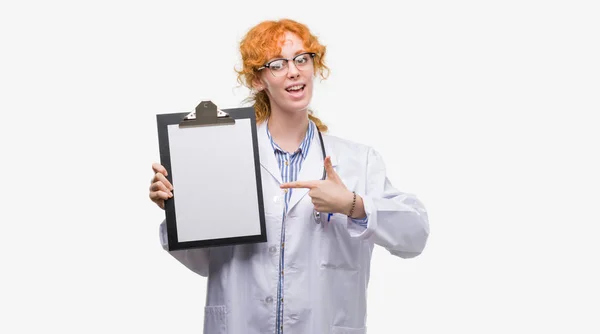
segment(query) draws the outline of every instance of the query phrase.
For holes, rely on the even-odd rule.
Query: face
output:
[[[312,95],[314,71],[314,66],[312,58],[308,54],[294,62],[291,60],[287,63],[287,74],[285,69],[281,74],[274,75],[270,68],[263,68],[259,74],[259,81],[254,85],[258,89],[264,89],[269,97],[271,105],[272,112],[283,112],[288,113],[307,112]],[[286,32],[280,55],[273,57],[269,61],[279,58],[284,58],[291,59],[302,53],[307,52],[303,48],[303,43],[301,39],[293,33]],[[276,69],[274,65],[273,70]]]

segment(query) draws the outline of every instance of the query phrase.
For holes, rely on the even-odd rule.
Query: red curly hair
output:
[[[252,84],[258,77],[258,73],[257,69],[269,60],[280,53],[284,35],[288,32],[294,33],[302,40],[305,51],[317,53],[314,59],[314,75],[318,74],[325,80],[329,73],[329,69],[325,64],[326,47],[318,42],[318,38],[311,33],[307,26],[298,22],[288,19],[282,19],[277,21],[266,21],[262,22],[250,29],[240,43],[240,51],[243,62],[241,70],[235,69],[239,83],[244,85],[252,90],[253,86]],[[251,94],[245,101],[254,103],[254,107],[256,116],[257,124],[265,121],[270,115],[270,101],[265,91],[259,91]],[[309,117],[317,126],[319,130],[323,132],[327,131],[327,126],[309,110]]]

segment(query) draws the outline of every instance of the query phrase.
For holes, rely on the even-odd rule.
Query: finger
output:
[[[153,192],[162,191],[166,193],[171,197],[173,196],[172,193],[163,182],[159,181],[158,181],[150,185],[150,192]]]
[[[162,182],[167,188],[167,189],[172,191],[173,190],[173,186],[172,185],[163,174],[159,173],[155,174],[155,182]]]
[[[156,202],[160,200],[164,200],[162,201],[169,199],[170,197],[167,192],[161,191],[154,191],[156,192],[151,192],[149,196],[152,201]]]
[[[168,176],[168,174],[167,170],[163,166],[158,163],[154,163],[152,164],[152,168],[155,174],[156,173],[160,173],[166,176]]]
[[[316,187],[322,182],[319,180],[315,180],[313,181],[296,181],[292,182],[284,183],[280,185],[280,188],[284,189],[291,188],[306,188],[311,189]]]
[[[327,156],[324,162],[325,169],[327,174],[327,179],[338,181],[340,180],[332,165],[331,158],[330,156]]]

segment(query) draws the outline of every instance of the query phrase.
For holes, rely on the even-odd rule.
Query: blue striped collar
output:
[[[306,158],[310,145],[312,139],[316,130],[316,126],[313,121],[309,119],[309,125],[305,137],[301,143],[297,151],[290,153],[293,154],[300,150],[304,160]],[[288,153],[279,147],[273,140],[269,130],[268,123],[267,119],[266,125],[266,129],[267,135],[270,141],[274,151],[279,151],[283,153]]]

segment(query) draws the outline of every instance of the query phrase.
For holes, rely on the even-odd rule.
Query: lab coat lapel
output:
[[[297,181],[306,181],[319,180],[322,178],[324,165],[323,154],[321,148],[318,133],[315,131],[306,159],[303,163],[297,179]],[[308,193],[309,189],[303,188],[296,188],[292,190],[292,195],[288,207],[288,212],[292,210],[297,203]],[[337,164],[337,160],[333,148],[328,143],[324,135],[325,153],[331,157],[333,167],[335,168]]]
[[[261,166],[267,170],[278,183],[278,185],[282,183],[281,173],[277,162],[275,156],[273,148],[267,134],[266,121],[258,125],[257,126],[257,131],[259,146],[260,162]]]

